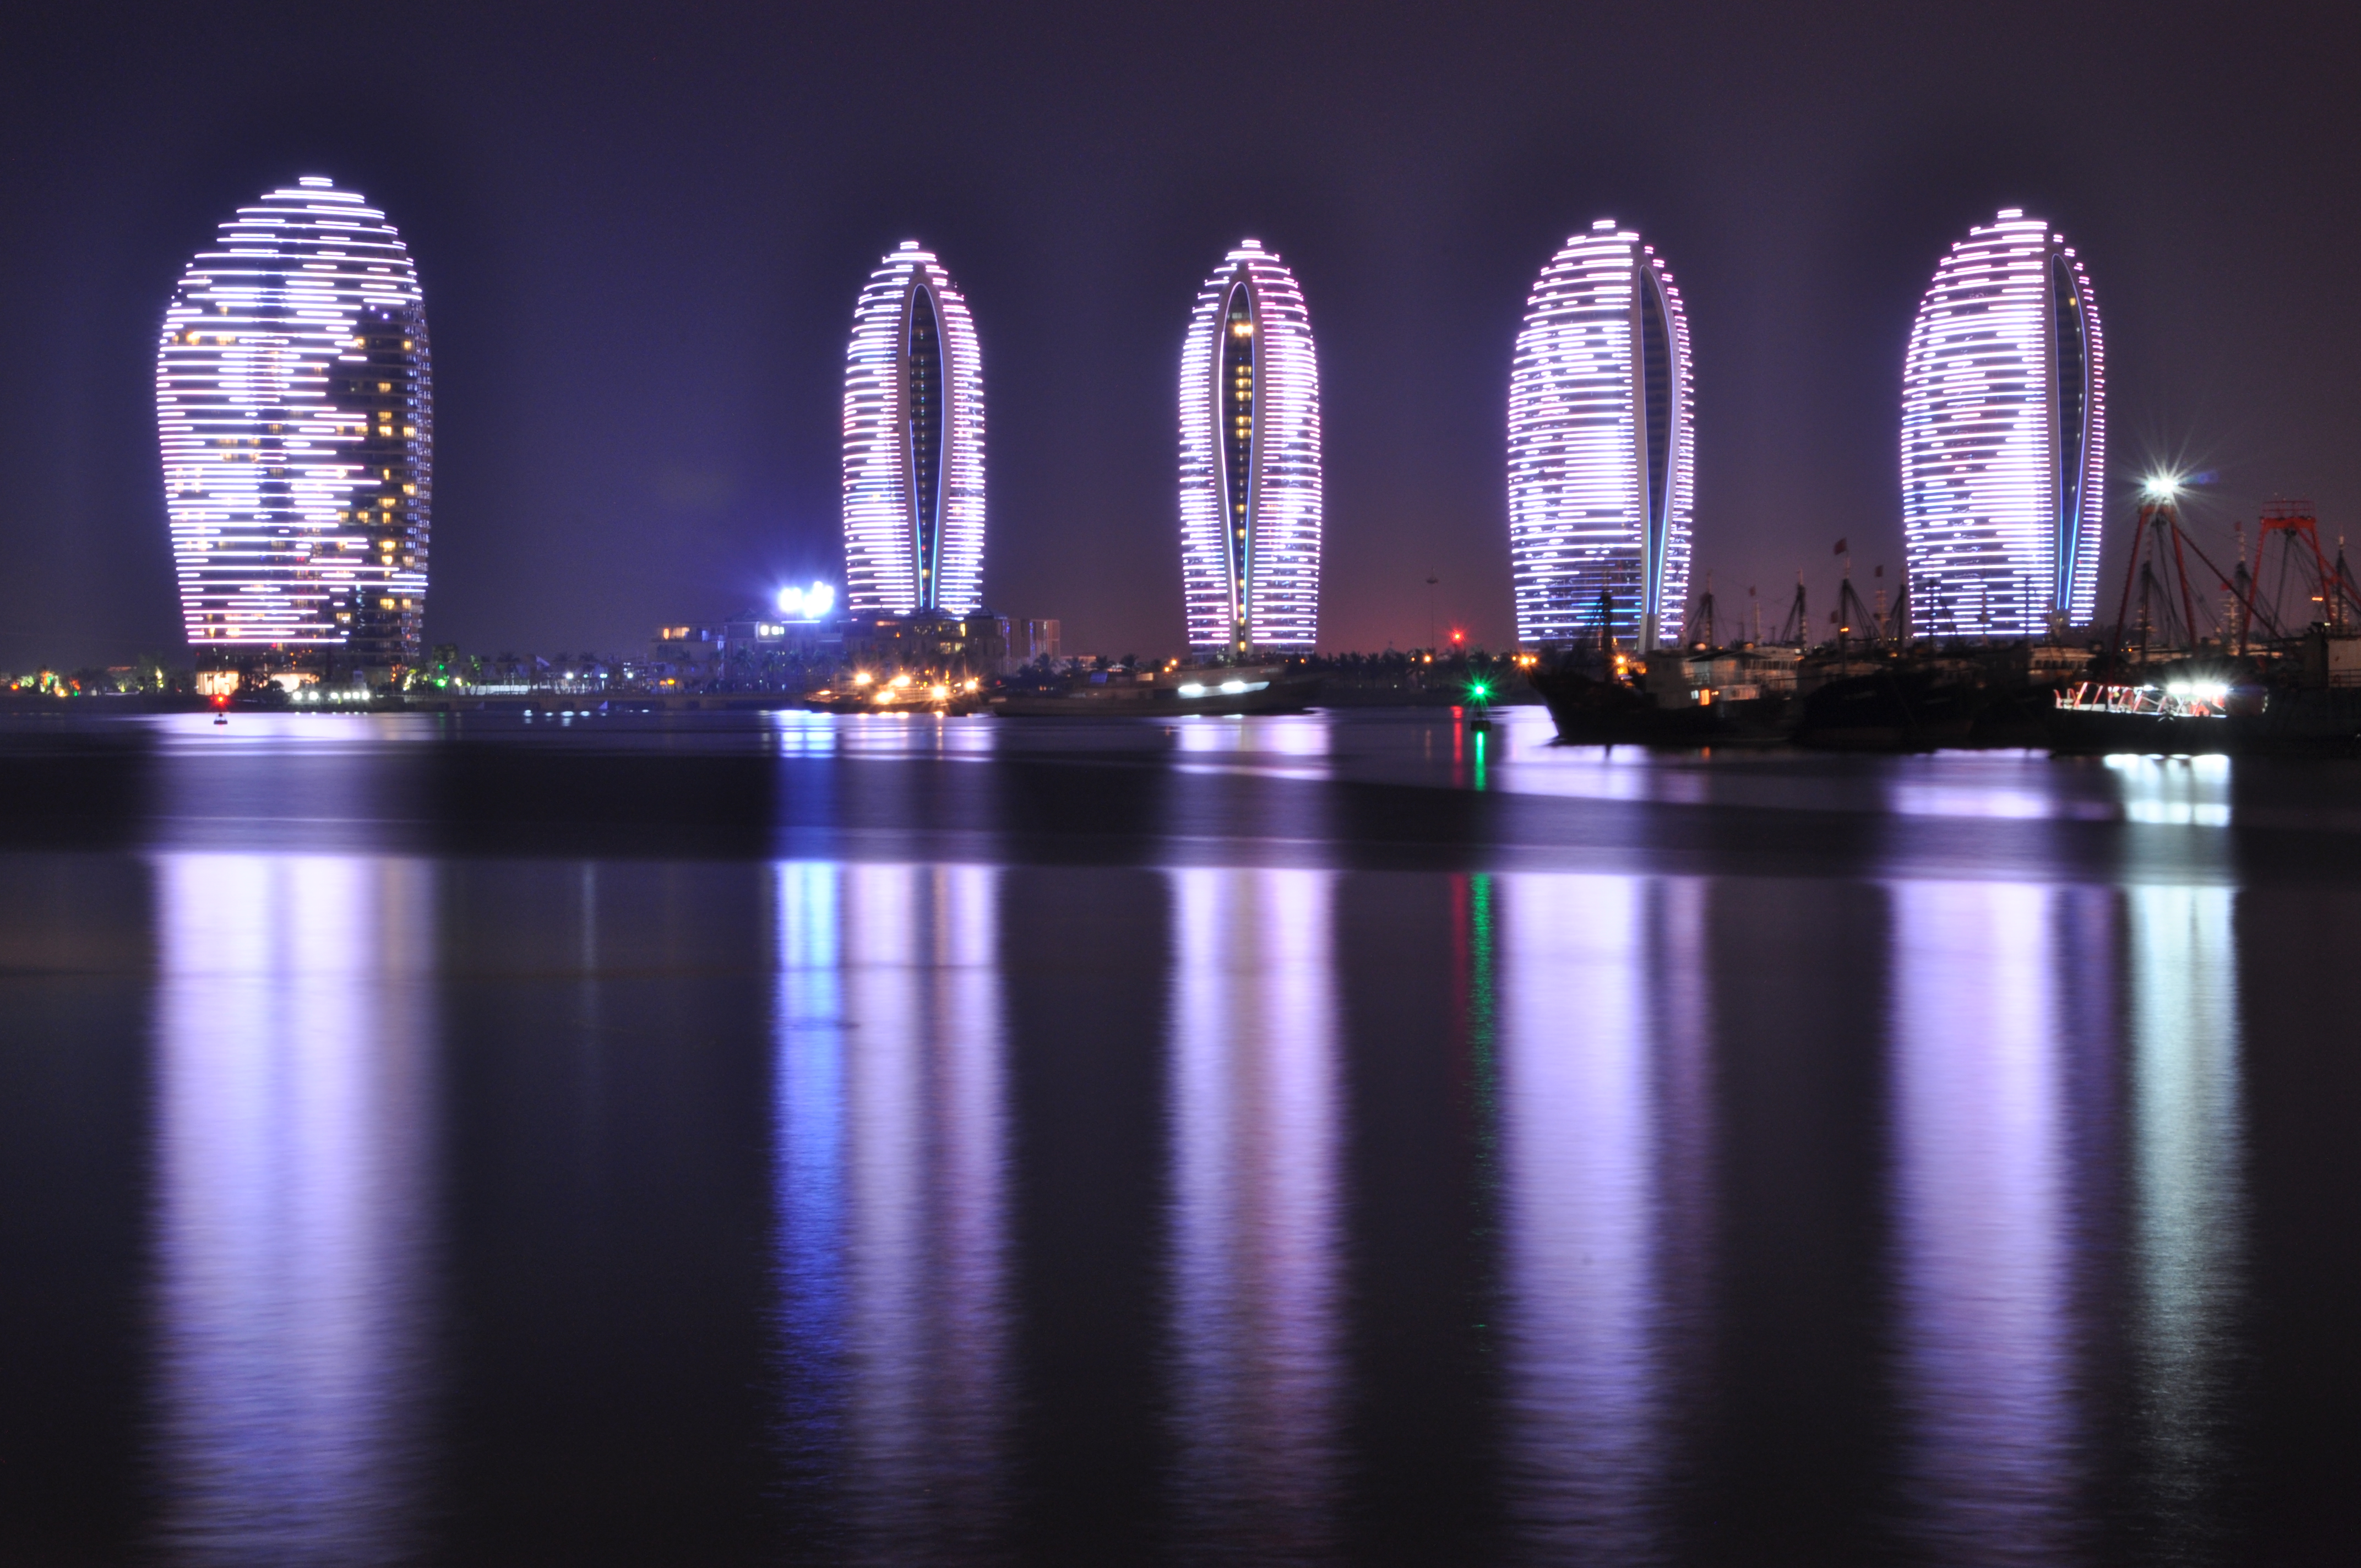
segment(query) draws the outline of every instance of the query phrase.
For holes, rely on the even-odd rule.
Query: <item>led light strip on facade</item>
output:
[[[1183,351],[1180,380],[1180,492],[1183,580],[1190,645],[1202,655],[1311,652],[1318,623],[1323,510],[1318,371],[1307,311],[1294,278],[1277,257],[1247,238],[1201,287]]]
[[[1690,566],[1694,472],[1690,340],[1680,294],[1664,265],[1637,235],[1604,219],[1568,242],[1544,268],[1532,293],[1513,359],[1509,411],[1510,528],[1519,639],[1528,646],[1613,641],[1641,650],[1680,642]]]
[[[199,650],[340,649],[363,664],[417,661],[426,596],[431,499],[432,384],[423,299],[412,258],[384,214],[324,178],[304,177],[296,187],[273,191],[222,225],[214,247],[192,260],[166,311],[157,357],[157,409],[167,506],[187,638]]]
[[[1901,456],[1912,632],[1919,636],[2042,637],[2054,622],[2086,626],[2094,617],[2104,477],[2103,342],[2092,287],[2073,250],[2043,222],[2009,208],[1953,247],[1935,275],[1914,325],[1905,368]]]
[[[856,614],[966,616],[980,608],[985,522],[983,392],[977,340],[968,305],[935,257],[906,240],[873,271],[859,300],[847,361],[844,405],[844,533],[849,608]]]

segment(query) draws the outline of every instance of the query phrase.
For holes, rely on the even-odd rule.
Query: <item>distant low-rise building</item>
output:
[[[732,654],[780,656],[800,663],[835,663],[845,657],[845,621],[787,621],[750,611],[713,626],[660,626],[648,644],[649,661],[690,671],[715,671],[728,664]]]
[[[847,660],[859,667],[966,676],[1001,674],[1011,663],[1010,619],[979,610],[965,616],[857,616],[844,624],[843,645]]]
[[[1061,621],[1056,619],[1031,619],[1023,620],[1009,652],[1010,660],[1018,663],[1028,663],[1042,660],[1055,660],[1062,657]]]

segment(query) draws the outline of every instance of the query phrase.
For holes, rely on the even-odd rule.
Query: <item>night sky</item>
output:
[[[1431,572],[1443,620],[1495,647],[1512,641],[1503,457],[1508,367],[1528,287],[1557,244],[1603,215],[1635,225],[1672,267],[1691,313],[1698,402],[1697,559],[1730,614],[1758,584],[1774,621],[1802,566],[1825,609],[1845,535],[1861,577],[1900,564],[1896,433],[1901,361],[1916,302],[1949,243],[2006,204],[2048,217],[2088,264],[2108,341],[2113,504],[2103,602],[2111,606],[2133,477],[2157,455],[2220,473],[2198,521],[2219,533],[2276,492],[2316,499],[2325,532],[2361,534],[2361,54],[2346,8],[1884,5],[1843,7],[1184,5],[177,6],[19,6],[0,49],[0,670],[182,653],[154,442],[154,334],[180,269],[236,206],[302,173],[325,173],[384,208],[417,258],[434,337],[437,440],[429,636],[478,652],[641,651],[658,622],[729,614],[785,579],[839,576],[839,399],[853,300],[877,258],[906,236],[937,250],[971,301],[982,339],[989,408],[987,600],[1005,614],[1063,618],[1069,652],[1159,653],[1182,643],[1175,491],[1177,358],[1196,285],[1241,235],[1275,247],[1302,283],[1320,351],[1327,445],[1323,648],[1424,642]]]

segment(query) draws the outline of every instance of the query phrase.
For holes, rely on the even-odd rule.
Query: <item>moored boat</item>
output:
[[[1224,715],[1302,712],[1318,696],[1323,677],[1281,664],[1094,671],[1075,674],[1060,689],[1037,690],[1012,689],[987,694],[985,705],[990,712],[1011,718],[1140,717],[1165,718],[1194,714]]]
[[[1795,656],[1788,650],[1743,650],[1652,652],[1636,671],[1625,658],[1608,665],[1604,654],[1528,671],[1526,678],[1549,709],[1562,742],[1581,745],[1643,745],[1682,748],[1718,744],[1768,744],[1784,739],[1789,729]]]

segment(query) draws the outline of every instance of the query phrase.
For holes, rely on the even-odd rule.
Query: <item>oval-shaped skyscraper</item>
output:
[[[854,613],[962,617],[980,608],[985,522],[983,393],[977,339],[967,304],[936,257],[906,240],[873,271],[860,298],[847,362],[844,404],[844,528],[848,606]]]
[[[1318,366],[1304,302],[1292,274],[1255,239],[1246,239],[1202,287],[1183,349],[1180,384],[1180,511],[1183,576],[1190,646],[1201,655],[1310,652],[1313,648],[1318,621],[1323,513]]]
[[[187,636],[192,646],[225,658],[269,648],[338,655],[359,668],[416,663],[426,598],[432,482],[432,386],[423,302],[412,257],[383,214],[325,178],[307,177],[240,210],[187,269],[165,314],[158,355],[157,401],[166,498]]]
[[[2038,637],[2056,626],[2087,624],[2093,619],[2103,498],[2104,402],[2103,340],[2092,287],[2073,250],[2042,221],[2007,208],[1951,248],[1925,296],[1911,335],[1905,368],[1901,455],[1911,630],[1918,636]]]
[[[1509,411],[1510,527],[1519,640],[1529,648],[1612,641],[1641,651],[1680,641],[1690,562],[1694,474],[1690,341],[1680,294],[1663,261],[1635,235],[1608,219],[1569,240],[1543,270],[1529,299],[1513,360]]]

